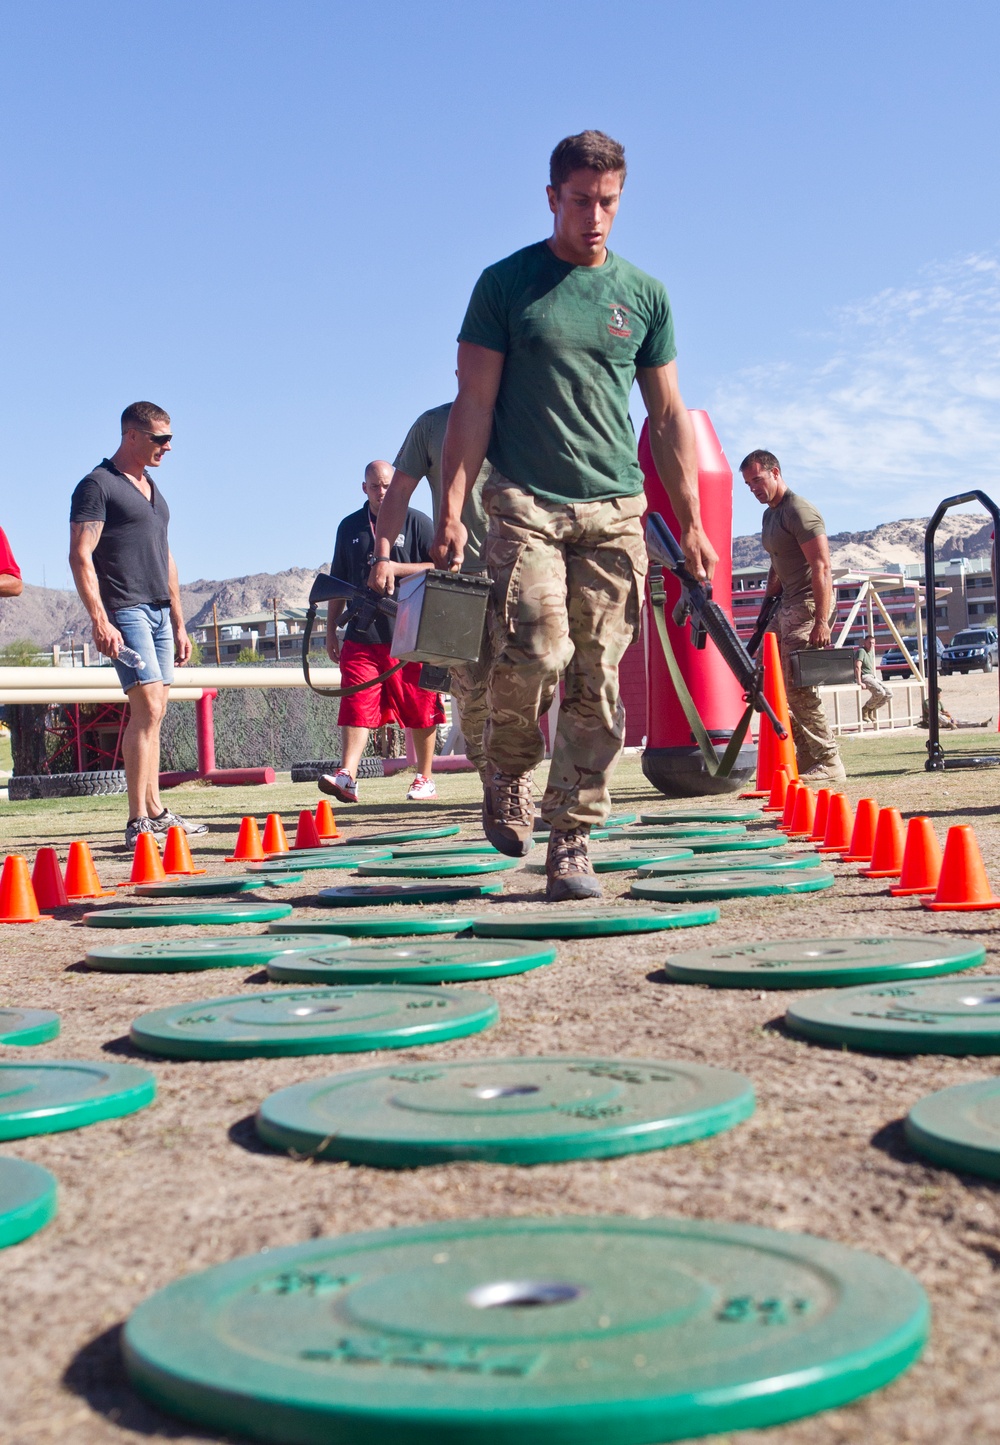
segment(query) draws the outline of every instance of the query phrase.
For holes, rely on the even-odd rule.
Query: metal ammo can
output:
[[[480,653],[491,584],[486,577],[431,569],[413,576],[400,583],[397,592],[397,610],[391,647],[393,656],[402,660],[425,662],[447,667],[476,661]]]

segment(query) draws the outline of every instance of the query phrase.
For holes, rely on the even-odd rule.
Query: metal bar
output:
[[[870,583],[867,579],[860,588],[858,597],[854,602],[835,644],[838,648],[843,646],[862,604],[867,596],[870,588]]]
[[[213,616],[214,644],[216,665],[221,665],[221,657],[218,620],[217,611],[217,604],[213,601]]]
[[[216,770],[213,703],[217,693],[214,689],[206,689],[195,705],[198,770],[199,776],[204,777]]]

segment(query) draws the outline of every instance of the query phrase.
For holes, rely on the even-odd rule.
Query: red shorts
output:
[[[431,728],[445,721],[445,714],[439,694],[422,689],[418,685],[421,663],[410,662],[379,686],[366,688],[354,695],[340,699],[338,720],[339,726],[356,726],[373,729],[393,722],[404,728],[419,729]],[[340,664],[341,682],[345,687],[373,679],[394,664],[388,645],[362,644],[346,641],[342,644]]]

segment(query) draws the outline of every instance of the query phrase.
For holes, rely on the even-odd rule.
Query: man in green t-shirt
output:
[[[777,458],[769,451],[759,449],[750,453],[739,466],[744,480],[756,499],[766,505],[762,526],[762,546],[771,559],[766,596],[781,595],[780,603],[769,629],[778,637],[799,774],[802,781],[820,784],[847,778],[817,687],[798,687],[793,684],[790,657],[795,650],[829,647],[835,611],[829,548],[823,517],[811,503],[791,491],[783,479]]]
[[[678,388],[672,316],[664,286],[606,248],[627,171],[623,147],[599,131],[588,131],[561,141],[551,156],[548,203],[554,219],[552,235],[485,269],[476,285],[459,336],[459,389],[445,436],[443,467],[444,498],[431,557],[441,567],[460,567],[468,540],[461,512],[487,455],[495,470],[482,495],[489,518],[485,557],[494,584],[491,623],[495,655],[488,686],[488,719],[484,740],[489,766],[483,806],[483,825],[491,844],[517,857],[531,848],[534,816],[531,774],[546,751],[539,723],[562,677],[565,687],[541,812],[550,829],[546,897],[552,901],[601,894],[587,853],[590,828],[605,821],[610,808],[608,782],[623,746],[624,712],[619,699],[618,663],[636,634],[647,563],[641,524],[646,501],[629,410],[630,389],[637,379],[648,413],[653,456],[681,527],[681,544],[696,576],[709,577],[717,558],[700,524],[695,436]]]
[[[864,646],[858,648],[855,666],[855,679],[858,686],[866,688],[869,693],[869,701],[862,706],[861,714],[862,721],[876,721],[875,713],[891,698],[891,692],[879,676],[876,667],[875,638],[870,632],[866,637]]]
[[[403,528],[410,500],[421,478],[426,478],[431,489],[434,521],[440,517],[442,494],[441,462],[444,438],[452,405],[451,401],[423,412],[412,425],[396,457],[392,479],[380,508],[375,540],[375,561],[369,576],[369,586],[380,592],[393,591],[393,574],[388,562],[394,539]],[[482,739],[487,715],[486,688],[489,665],[489,644],[486,638],[478,662],[450,668],[453,698],[457,706],[467,757],[475,765],[485,786],[486,762]],[[462,510],[462,521],[469,534],[461,569],[464,573],[483,574],[487,569],[483,558],[487,521],[482,499],[483,487],[493,468],[485,461]]]

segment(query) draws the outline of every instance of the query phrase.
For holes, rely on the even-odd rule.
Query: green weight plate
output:
[[[31,1162],[12,1157],[0,1158],[0,1249],[15,1244],[36,1233],[55,1217],[57,1210],[57,1181],[49,1171]]]
[[[740,853],[783,848],[787,846],[788,840],[783,834],[748,835],[740,838],[713,838],[697,837],[685,839],[685,844],[693,849],[696,854],[703,853],[707,854],[736,852]]]
[[[594,851],[591,855],[591,862],[595,873],[630,871],[637,869],[644,864],[656,861],[677,861],[694,856],[690,848],[646,846],[639,844],[628,846],[624,844],[611,844]]]
[[[267,886],[282,886],[302,881],[302,873],[283,870],[269,870],[264,872],[213,876],[209,878],[179,878],[136,886],[137,896],[154,898],[178,896],[203,897],[239,893]]]
[[[795,852],[769,851],[770,852],[728,853],[723,856],[695,857],[689,862],[653,862],[639,869],[639,878],[708,873],[758,872],[762,870],[785,869],[816,869],[818,862],[815,852]]]
[[[155,1095],[155,1080],[147,1070],[131,1065],[74,1060],[46,1061],[20,1063],[0,1062],[0,1141],[78,1128],[101,1120],[120,1117],[135,1112],[151,1103]]]
[[[428,881],[421,883],[370,884],[320,889],[316,898],[325,906],[337,908],[384,905],[393,903],[408,904],[448,903],[503,892],[499,882],[475,883],[453,883]]]
[[[595,908],[574,906],[565,910],[550,906],[546,908],[472,919],[472,933],[481,937],[514,938],[578,938],[652,932],[718,922],[719,910],[711,906],[648,907],[643,909],[625,907]]]
[[[831,938],[783,939],[756,943],[723,945],[669,957],[664,969],[671,980],[717,986],[780,989],[846,986],[959,972],[982,964],[987,954],[984,945],[936,935],[880,936]]]
[[[391,937],[413,935],[455,934],[470,928],[474,915],[452,913],[416,913],[409,911],[378,913],[367,909],[355,914],[339,913],[334,919],[298,919],[294,925],[296,933],[328,937],[333,934],[355,937]],[[290,925],[270,925],[268,931],[285,932]]]
[[[360,864],[357,870],[360,877],[402,877],[445,878],[479,875],[513,870],[522,866],[523,860],[495,852],[489,855],[476,854],[458,858],[445,858],[430,856],[422,859],[412,858],[396,858],[386,861],[373,861]]]
[[[697,807],[640,814],[640,822],[645,825],[663,826],[681,823],[713,823],[742,825],[746,823],[770,819],[759,808],[726,806],[705,804]]]
[[[619,1155],[665,1148],[720,1133],[750,1116],[755,1106],[752,1082],[739,1073],[683,1062],[562,1056],[557,1057],[481,1059],[411,1067],[386,1067],[340,1074],[283,1089],[265,1098],[256,1116],[257,1133],[273,1148],[385,1167],[408,1167],[460,1159],[522,1165]]]
[[[49,1010],[6,1008],[0,1007],[0,1045],[28,1046],[47,1042],[58,1036],[60,1029],[59,1015]]]
[[[449,843],[406,844],[392,847],[391,856],[396,859],[412,859],[460,857],[472,855],[489,856],[504,856],[483,838]]]
[[[869,985],[809,996],[796,1002],[786,1013],[786,1024],[794,1032],[826,1043],[896,1052],[962,1055],[1000,1053],[1000,977],[977,976],[973,979],[931,979]]]
[[[272,959],[267,966],[269,976],[276,982],[357,984],[378,983],[438,983],[473,980],[521,973],[556,961],[556,951],[553,947],[507,942],[499,945],[477,940],[428,940],[417,939],[388,944],[337,948],[329,952],[323,945],[316,945],[309,951]]]
[[[308,937],[287,938],[276,935],[212,938],[152,940],[88,949],[84,959],[89,967],[98,971],[167,973],[262,965],[272,958],[300,951],[305,952],[315,947]],[[329,934],[327,947],[345,946],[349,941]]]
[[[208,924],[225,925],[260,922],[285,918],[292,913],[292,906],[284,903],[248,902],[184,903],[128,908],[112,908],[84,913],[83,921],[89,927],[122,929],[120,928]]]
[[[318,987],[211,999],[164,1008],[139,1016],[132,1025],[129,1036],[135,1045],[151,1053],[178,1058],[228,1059],[361,1051],[428,1044],[476,1033],[495,1024],[499,1016],[498,1004],[487,994],[466,990],[403,985],[374,985],[366,987]]]
[[[256,886],[268,886],[263,880],[269,876],[279,879],[292,875],[301,876],[304,872],[355,868],[361,863],[392,856],[388,850],[339,850],[334,854],[304,858],[286,862],[274,859],[261,863],[249,864],[247,872],[248,876],[259,874]]]
[[[624,830],[621,836],[623,842],[638,838],[645,840],[651,838],[667,841],[673,839],[702,838],[714,840],[741,838],[748,836],[746,827],[742,823],[684,822],[660,823],[654,826],[642,824]]]
[[[631,830],[627,830],[623,827],[617,827],[613,828],[606,826],[601,828],[592,828],[589,836],[591,841],[597,841],[612,840],[616,842],[623,841],[628,837],[632,836]],[[533,839],[536,844],[547,844],[551,832],[547,827],[541,830],[535,828]]]
[[[413,842],[457,836],[461,830],[458,824],[427,828],[391,831],[364,836],[355,840],[354,846],[359,848],[401,845]]]
[[[908,1141],[917,1152],[936,1163],[957,1171],[995,1179],[1000,1177],[1000,1079],[992,1079],[949,1087],[924,1097],[911,1109],[905,1122],[905,1133]]]
[[[803,1234],[698,1220],[573,1217],[450,1221],[321,1239],[250,1255],[180,1278],[142,1303],[124,1326],[125,1368],[138,1391],[156,1406],[217,1432],[294,1445],[634,1445],[763,1427],[843,1404],[890,1382],[918,1357],[929,1332],[927,1297],[913,1275],[877,1256]]]
[[[679,902],[790,894],[795,895],[816,892],[832,887],[835,882],[834,874],[819,868],[808,870],[717,871],[638,880],[631,885],[630,894],[638,899],[662,902]]]
[[[639,816],[635,813],[623,813],[619,814],[613,814],[606,819],[604,826],[605,829],[610,830],[626,827],[637,822]]]

